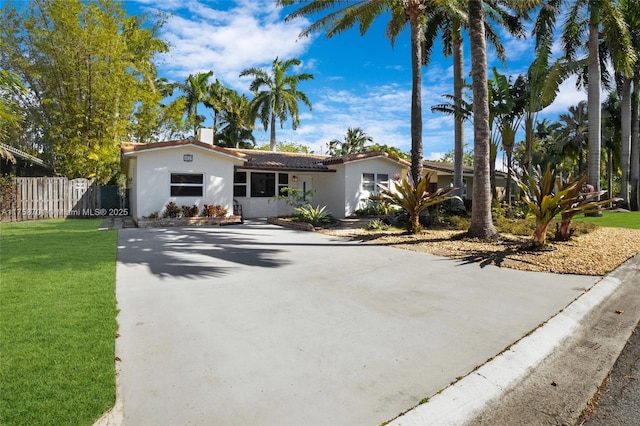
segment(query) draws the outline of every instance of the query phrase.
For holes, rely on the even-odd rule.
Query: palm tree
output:
[[[560,133],[560,137],[556,142],[556,147],[558,151],[562,152],[563,156],[577,159],[577,170],[574,170],[579,177],[585,174],[585,155],[588,151],[589,131],[587,101],[580,101],[578,105],[569,107],[568,113],[560,114],[559,120],[562,125],[562,129]]]
[[[622,120],[628,120],[629,143],[630,155],[629,157],[630,169],[627,173],[629,177],[630,191],[629,205],[632,210],[637,211],[640,203],[639,193],[640,169],[640,157],[639,124],[640,118],[638,114],[640,88],[640,0],[622,0],[620,3],[623,16],[630,33],[631,44],[636,56],[636,61],[631,74],[626,76],[625,81],[627,84],[625,91],[629,90],[629,93],[623,93],[624,96],[628,96],[628,101],[625,99],[623,107],[628,109],[627,116],[623,115]],[[623,180],[625,173],[627,153],[622,152],[623,170]],[[623,137],[623,146],[626,142],[626,133]],[[626,123],[622,123],[623,128],[626,132]],[[627,196],[627,192],[623,190],[623,197]],[[631,92],[630,86],[633,82],[633,92]]]
[[[628,29],[622,17],[622,13],[618,6],[618,2],[614,0],[570,0],[549,0],[541,10],[536,28],[538,40],[552,40],[556,20],[565,3],[569,3],[562,36],[562,42],[566,58],[573,61],[576,57],[578,49],[581,44],[581,35],[588,33],[587,47],[588,55],[588,97],[589,129],[588,181],[598,193],[600,189],[601,125],[600,93],[601,89],[601,65],[599,47],[599,38],[601,26],[604,40],[612,51],[619,52],[629,51],[631,42]],[[630,67],[633,59],[633,54],[619,56],[618,66]],[[584,11],[588,16],[588,20],[581,19]]]
[[[602,138],[607,158],[607,177],[608,189],[607,193],[609,198],[613,198],[613,185],[614,163],[620,163],[616,159],[624,161],[624,157],[621,154],[622,146],[624,142],[622,138],[622,121],[621,117],[622,111],[622,107],[621,102],[616,92],[611,91],[606,101],[602,104],[603,132]],[[614,165],[619,167],[619,164]]]
[[[513,157],[513,152],[515,144],[515,136],[522,120],[526,102],[526,95],[525,80],[523,76],[518,76],[513,83],[505,76],[501,74],[494,68],[494,77],[490,87],[493,94],[492,104],[494,109],[493,115],[496,127],[494,131],[495,135],[501,143],[507,158],[507,174],[506,191],[505,196],[509,205],[511,202],[511,192]],[[495,195],[495,155],[491,151],[491,179],[492,191]]]
[[[640,86],[640,76],[634,79],[634,90],[632,94],[632,118],[631,141],[632,145],[631,156],[631,189],[630,206],[631,210],[636,211],[640,210]]]
[[[465,84],[463,73],[463,48],[462,29],[467,26],[467,21],[462,19],[457,13],[452,15],[449,10],[443,8],[428,14],[424,32],[424,62],[427,62],[439,32],[442,32],[442,38],[443,52],[445,56],[453,56],[454,90],[453,101],[457,106],[454,110],[454,163],[453,184],[457,195],[461,197],[463,184],[462,172],[464,148],[464,122],[467,117],[462,111],[463,91]],[[492,1],[487,6],[486,11],[514,36],[523,36],[523,28],[520,20],[506,12],[500,5]],[[498,56],[503,62],[506,58],[504,49],[497,34],[487,20],[485,27],[488,40],[494,47]]]
[[[217,136],[214,131],[214,140],[217,145],[233,148],[250,148],[254,147],[256,141],[253,135],[253,126],[255,121],[251,115],[251,103],[247,96],[238,94],[235,90],[228,89],[226,96],[226,100],[225,105],[221,106],[222,110],[219,111],[218,116],[221,127]]]
[[[386,33],[392,44],[408,23],[410,31],[412,83],[411,120],[411,174],[414,182],[419,182],[422,176],[423,147],[422,142],[422,115],[421,92],[422,80],[421,67],[424,62],[423,49],[423,22],[428,14],[441,7],[450,9],[452,15],[464,16],[456,2],[441,0],[404,0],[400,1],[378,0],[362,0],[355,2],[346,2],[346,7],[343,0],[276,0],[279,4],[287,6],[299,3],[304,4],[288,15],[286,20],[304,16],[312,16],[322,12],[329,11],[327,15],[318,20],[300,34],[307,37],[311,32],[326,30],[326,36],[331,37],[347,30],[359,24],[360,33],[364,35],[375,19],[380,16],[389,16]],[[337,6],[343,6],[336,11]]]
[[[219,114],[227,107],[230,102],[230,98],[232,90],[225,86],[217,79],[216,79],[214,83],[207,85],[206,94],[203,102],[206,107],[213,109],[213,144],[216,145],[216,139],[219,128]]]
[[[629,206],[631,139],[631,89],[633,82],[634,74],[638,73],[636,63],[640,54],[640,47],[633,44],[633,38],[630,32],[630,44],[619,44],[614,47],[622,50],[610,49],[610,54],[616,75],[616,83],[620,96],[621,118],[621,157],[620,161],[622,173],[620,198],[627,207]],[[632,26],[640,23],[640,1],[636,0],[629,0],[621,4],[622,17],[627,27],[631,30]],[[631,59],[627,58],[631,55]]]
[[[270,148],[273,152],[276,148],[276,120],[280,120],[280,127],[283,128],[283,124],[290,114],[292,121],[292,127],[295,131],[299,124],[298,109],[298,101],[302,101],[311,111],[311,104],[305,93],[298,90],[298,82],[313,79],[313,75],[307,73],[286,75],[288,69],[301,64],[300,59],[294,58],[282,62],[276,57],[272,64],[271,75],[262,69],[254,67],[243,70],[239,76],[254,76],[255,78],[249,87],[255,96],[251,103],[252,116],[255,118],[259,117],[266,131],[270,125]]]
[[[525,149],[523,161],[523,172],[530,175],[534,141],[536,136],[535,125],[537,121],[538,113],[551,104],[555,99],[559,91],[560,84],[567,78],[570,73],[576,71],[582,63],[559,59],[550,64],[551,40],[542,40],[536,50],[537,54],[527,71],[525,79],[526,99],[524,110]]]
[[[178,84],[178,87],[184,94],[180,97],[186,99],[186,106],[185,111],[187,114],[187,120],[193,125],[193,135],[197,136],[197,131],[203,121],[202,117],[198,115],[198,105],[207,98],[208,80],[213,74],[213,70],[206,73],[202,73],[190,74],[187,78],[184,83]]]
[[[489,239],[497,238],[498,234],[493,224],[491,213],[491,194],[489,164],[490,137],[489,122],[489,107],[487,69],[487,56],[483,4],[483,0],[468,0],[470,42],[472,58],[472,79],[474,130],[474,167],[473,200],[471,222],[467,235],[472,238]]]
[[[348,128],[348,129],[343,141],[337,139],[331,140],[328,144],[330,155],[344,155],[363,152],[365,151],[365,143],[369,142],[373,142],[373,138],[367,135],[361,128],[357,127],[355,128]]]

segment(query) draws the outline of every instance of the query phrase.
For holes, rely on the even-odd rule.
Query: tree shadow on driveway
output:
[[[257,246],[251,237],[238,233],[215,230],[184,228],[172,228],[168,229],[124,229],[119,232],[118,262],[127,265],[145,265],[152,274],[162,277],[185,277],[189,278],[220,277],[231,273],[234,268],[233,264],[266,268],[281,267],[290,263],[283,255],[284,250]]]

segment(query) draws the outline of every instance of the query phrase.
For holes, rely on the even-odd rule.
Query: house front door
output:
[[[305,174],[297,176],[299,180],[298,183],[298,189],[302,190],[304,194],[304,192],[312,191],[313,189],[312,180],[312,176],[310,175],[303,175]],[[312,200],[312,195],[306,197],[306,202],[307,200],[310,204]]]

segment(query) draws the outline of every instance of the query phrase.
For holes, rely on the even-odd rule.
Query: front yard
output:
[[[491,264],[515,269],[532,271],[587,275],[603,275],[611,271],[631,257],[640,253],[640,212],[605,212],[603,216],[592,218],[577,217],[571,228],[579,228],[575,235],[567,242],[551,241],[543,250],[529,250],[530,233],[535,223],[530,219],[530,226],[523,226],[526,221],[518,220],[508,226],[503,226],[504,221],[494,221],[502,237],[496,242],[475,241],[463,238],[467,224],[458,229],[426,229],[416,235],[409,235],[404,230],[395,228],[368,230],[362,227],[327,229],[323,233],[363,240],[373,244],[387,245],[405,249],[453,258],[482,265]],[[593,225],[580,225],[581,222],[588,222]],[[549,229],[550,235],[554,228],[553,224]]]
[[[116,322],[115,277],[117,238],[117,231],[98,231],[101,220],[54,220],[0,224],[0,424],[49,425],[90,425],[115,403],[115,377],[114,366]]]
[[[117,245],[117,231],[98,231],[101,220],[48,220],[0,225],[0,424],[73,424],[90,425],[115,403],[115,371],[114,367],[116,324],[115,276]],[[595,219],[601,227],[573,238],[567,242],[554,242],[548,249],[539,251],[523,250],[528,237],[504,234],[499,242],[489,243],[459,238],[463,231],[438,229],[426,230],[416,235],[408,235],[397,229],[368,231],[360,227],[336,227],[322,232],[418,251],[462,259],[467,262],[475,262],[519,269],[575,274],[603,275],[640,251],[640,229],[606,228],[607,225],[620,226],[620,219],[630,228],[640,223],[640,212],[625,214],[614,214]]]

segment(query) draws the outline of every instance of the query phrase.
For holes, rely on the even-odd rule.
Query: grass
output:
[[[100,220],[54,220],[0,224],[0,425],[90,425],[115,403],[115,375],[114,368],[116,320],[115,279],[117,231],[97,231]]]
[[[616,212],[604,211],[602,217],[585,217],[581,215],[574,217],[574,221],[593,223],[599,226],[606,227],[610,227],[634,229],[640,229],[640,211],[630,212]]]

